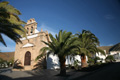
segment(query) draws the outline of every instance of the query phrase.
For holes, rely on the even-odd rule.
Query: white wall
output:
[[[114,55],[118,53],[120,53],[120,51],[110,51],[110,55]]]
[[[60,68],[59,65],[60,67],[59,60],[59,59],[57,55],[50,54],[47,58],[47,69],[59,69]],[[71,56],[66,57],[66,65],[70,65],[69,64],[73,66],[74,64],[74,60],[78,60],[80,63],[77,65],[81,65],[81,59],[79,55],[76,55],[73,60],[73,58],[70,59]]]
[[[47,58],[47,69],[58,69],[59,67],[59,60],[57,55],[50,54]]]
[[[50,54],[47,58],[47,69],[59,69],[60,68],[59,59],[57,55]],[[79,55],[74,56],[74,58],[73,60],[73,56],[72,58],[70,58],[71,56],[67,56],[66,59],[66,65],[70,65],[69,64],[73,66],[74,66],[74,60],[79,60],[78,61],[80,62],[78,65],[81,65],[81,58]],[[115,59],[119,59],[118,61],[120,61],[120,51],[119,52],[115,51],[114,52],[110,52],[110,55],[113,55]],[[100,52],[95,54],[97,55],[96,56],[104,60],[102,61],[105,62],[105,58],[109,55],[106,54],[106,56],[101,54]],[[86,55],[87,60],[88,62],[88,59]],[[106,52],[104,49],[105,53],[106,53]],[[118,54],[117,55],[117,53],[118,53]]]
[[[116,62],[120,62],[120,51],[112,51],[111,50],[110,55],[114,55],[113,56],[116,61]]]
[[[74,66],[74,61],[78,60],[80,63],[77,64],[80,65],[81,65],[81,57],[78,55],[77,55],[73,57],[72,56],[67,56],[66,59],[66,65],[70,65]],[[71,60],[70,58],[71,57]],[[73,58],[74,58],[74,59],[73,60]]]
[[[99,53],[96,53],[96,56],[99,57],[101,60],[100,61],[102,60],[103,61],[103,64],[105,62],[105,59],[108,55],[106,54],[106,50],[103,51],[105,52],[106,56],[104,55],[99,52]],[[102,59],[103,59],[103,60]]]

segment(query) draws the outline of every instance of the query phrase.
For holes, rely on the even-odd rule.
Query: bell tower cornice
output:
[[[37,23],[34,18],[32,18],[26,22],[28,23],[23,27],[27,30],[27,34],[30,35],[35,34],[35,30],[37,29]]]
[[[28,20],[26,25],[25,26],[33,24],[37,24],[37,23],[34,18],[30,18],[32,19]]]

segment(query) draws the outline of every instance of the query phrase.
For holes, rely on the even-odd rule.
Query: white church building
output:
[[[42,41],[48,42],[49,41],[50,41],[48,32],[41,29],[41,31],[38,31],[37,28],[37,23],[34,18],[29,20],[28,20],[26,25],[24,27],[27,31],[27,38],[23,37],[21,39],[22,43],[20,43],[16,44],[14,59],[15,62],[21,66],[23,66],[25,70],[30,69],[34,69],[34,67],[38,62],[35,61],[36,57],[40,54],[43,54],[39,52],[41,48],[46,46]],[[106,55],[106,56],[102,55],[101,54],[101,53],[96,54],[96,56],[100,57],[103,61],[103,63],[105,59],[107,55],[113,55],[116,60],[119,61],[120,59],[120,43],[114,46],[108,46],[98,47],[105,51]],[[46,56],[46,61],[45,59],[41,65],[42,65],[48,69],[58,69],[59,67],[59,60],[57,56],[57,55],[50,54],[47,58]],[[75,55],[77,56],[74,56],[74,60],[73,57],[69,56],[66,57],[66,65],[70,65],[74,66],[74,61],[78,60],[77,61],[80,63],[78,64],[80,67],[81,63],[81,57],[79,55]]]

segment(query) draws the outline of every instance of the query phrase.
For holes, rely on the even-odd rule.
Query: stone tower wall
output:
[[[36,58],[40,53],[41,55],[40,50],[40,49],[46,46],[42,41],[46,41],[47,43],[48,39],[48,36],[49,38],[48,33],[49,32],[45,32],[41,30],[41,32],[37,33],[35,33],[35,29],[37,28],[37,24],[35,20],[33,19],[29,19],[31,20],[28,20],[27,24],[25,25],[25,29],[28,29],[29,27],[29,32],[27,33],[28,37],[31,36],[38,35],[32,38],[27,39],[25,37],[23,41],[22,39],[22,43],[18,42],[20,43],[16,44],[15,53],[15,58],[14,58],[17,63],[21,63],[18,65],[25,67],[24,63],[25,57],[26,52],[29,51],[31,54],[31,63],[30,68],[33,69],[35,64],[37,64],[37,61],[35,61]],[[34,46],[22,47],[28,43],[30,44],[34,44],[32,45]],[[33,26],[34,30],[32,34],[30,33],[31,27],[32,26]],[[33,22],[31,21],[33,20]]]

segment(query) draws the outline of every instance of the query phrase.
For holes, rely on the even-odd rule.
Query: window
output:
[[[32,20],[29,21],[32,22]]]
[[[31,33],[33,33],[33,27],[31,27]]]

